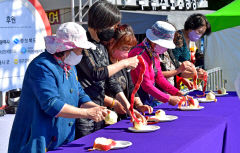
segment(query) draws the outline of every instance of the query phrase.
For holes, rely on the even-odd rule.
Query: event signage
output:
[[[207,8],[208,6],[208,0],[107,0],[110,2],[116,5],[125,7],[126,6],[141,6],[142,10],[143,10],[146,8],[153,8],[151,9],[155,11],[160,10],[195,10],[199,8]]]
[[[58,24],[62,23],[61,22],[60,15],[60,10],[58,9],[59,10],[54,10],[46,11],[47,16],[51,25]]]
[[[28,65],[34,58],[45,50],[44,36],[51,34],[51,29],[46,16],[40,4],[37,0],[0,0],[0,14],[1,12],[0,20],[1,24],[0,25],[0,91],[4,92],[12,89],[21,88],[23,80],[24,75]]]
[[[151,2],[151,6],[154,8],[155,7],[159,7],[159,9],[164,10],[170,9],[171,10],[179,9],[180,10],[196,10],[198,8],[204,8],[208,7],[208,1],[206,0],[158,0],[160,1],[156,0],[154,0]]]

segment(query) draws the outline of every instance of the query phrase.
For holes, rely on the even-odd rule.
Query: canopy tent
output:
[[[240,15],[240,0],[236,0],[231,3],[223,8],[211,14],[206,15],[208,20],[211,24],[213,33],[207,37],[207,43],[205,55],[205,68],[210,69],[216,67],[221,67],[223,71],[223,79],[227,80],[226,89],[228,90],[235,91],[234,82],[237,76],[237,72],[240,72]]]
[[[210,23],[211,23],[212,27],[212,32],[220,31],[221,30],[231,28],[240,25],[240,18],[239,20],[240,12],[240,0],[235,0],[235,1],[213,13],[207,15],[207,18]]]

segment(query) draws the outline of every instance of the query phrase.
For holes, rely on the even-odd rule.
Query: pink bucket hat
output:
[[[44,38],[47,51],[52,54],[76,48],[92,49],[96,49],[96,46],[92,43],[87,40],[86,32],[84,28],[80,25],[76,23],[72,22],[62,23],[61,25],[58,29],[56,33],[56,36],[47,36]]]

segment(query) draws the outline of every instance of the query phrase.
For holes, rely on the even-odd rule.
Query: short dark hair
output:
[[[121,21],[121,14],[118,8],[112,4],[108,2],[105,0],[101,0],[96,2],[90,7],[88,14],[88,26],[91,28],[99,30],[105,29],[114,25]]]
[[[188,17],[184,25],[184,30],[195,30],[203,26],[206,26],[206,30],[204,34],[203,33],[203,37],[205,35],[209,35],[211,32],[211,26],[207,19],[206,18],[203,14],[192,14],[192,15]]]

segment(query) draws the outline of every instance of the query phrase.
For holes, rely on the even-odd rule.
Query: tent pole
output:
[[[75,17],[74,4],[74,0],[71,0],[71,16],[72,22],[75,22]]]

